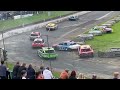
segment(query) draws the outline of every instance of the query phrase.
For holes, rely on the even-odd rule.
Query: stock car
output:
[[[32,48],[40,48],[45,47],[45,44],[43,39],[41,38],[37,38],[33,41],[32,46]]]
[[[112,33],[113,31],[113,29],[111,28],[104,28],[104,31],[107,33]]]
[[[48,23],[46,26],[46,30],[54,30],[58,29],[58,25],[54,23]]]
[[[31,32],[30,36],[30,40],[35,40],[33,39],[40,38],[41,37],[41,33],[39,32]]]
[[[69,19],[69,21],[75,21],[79,19],[78,16],[70,16]]]
[[[93,34],[95,36],[101,36],[103,34],[101,30],[96,29],[98,28],[93,28],[87,33],[89,34]]]
[[[59,56],[58,55],[55,51],[54,48],[50,47],[43,47],[37,51],[38,56],[45,59],[55,59]]]
[[[54,44],[52,47],[56,50],[60,50],[63,51],[61,50],[66,51],[77,50],[78,48],[79,46],[80,48],[80,44],[77,44],[76,42],[69,40],[68,41],[64,41],[58,44]]]
[[[81,45],[78,49],[78,53],[81,59],[81,57],[93,57],[94,55],[93,56],[94,52],[91,46],[89,45]]]

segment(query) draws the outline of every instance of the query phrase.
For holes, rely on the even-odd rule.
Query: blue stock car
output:
[[[75,50],[79,49],[77,48],[81,46],[82,45],[75,43],[77,42],[71,41],[66,41],[62,42],[58,44],[54,44],[52,47],[56,50],[61,50],[66,51]]]

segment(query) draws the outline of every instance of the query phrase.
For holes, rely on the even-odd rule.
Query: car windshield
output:
[[[54,53],[56,51],[52,50],[47,50],[44,52],[49,53]]]
[[[89,47],[88,49],[81,49],[81,52],[86,52],[91,51]]]
[[[72,43],[69,45],[76,45],[76,43]]]
[[[41,41],[35,41],[35,43],[44,43]]]
[[[39,36],[36,34],[31,34],[31,36]]]

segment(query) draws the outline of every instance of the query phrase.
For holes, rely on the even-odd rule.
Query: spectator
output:
[[[119,79],[119,72],[114,72],[114,78],[112,79]]]
[[[84,74],[80,73],[79,74],[79,75],[77,79],[85,79],[85,78]]]
[[[8,67],[6,73],[6,78],[9,79],[11,79],[11,75]]]
[[[69,77],[69,73],[68,75],[69,70],[67,69],[66,69],[60,74],[60,78],[58,79],[68,79]]]
[[[92,77],[92,79],[97,79],[97,75],[95,74],[93,74]]]
[[[44,77],[42,73],[42,71],[38,71],[40,72],[37,72],[36,79],[44,79]]]
[[[19,67],[18,71],[17,78],[20,79],[21,73],[22,70],[26,70],[26,63],[23,63],[22,66]]]
[[[17,79],[17,76],[18,70],[20,66],[19,62],[17,62],[13,69],[13,79]]]
[[[50,72],[49,67],[47,67],[43,72],[44,79],[53,79],[53,75],[51,71]]]
[[[2,79],[6,79],[6,75],[7,69],[5,65],[4,66],[4,61],[1,61],[0,70],[0,78]]]
[[[44,67],[45,66],[40,66],[40,70],[42,73],[43,75]]]
[[[31,79],[35,79],[35,71],[32,66],[31,64],[30,64],[27,70],[27,78]]]
[[[21,73],[21,77],[20,75],[21,79],[28,79],[26,78],[27,74],[27,71],[26,70],[22,70]]]
[[[76,72],[73,70],[70,75],[69,78],[70,79],[77,79],[76,76]]]

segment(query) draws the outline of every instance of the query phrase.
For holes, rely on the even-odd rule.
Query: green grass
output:
[[[86,45],[87,44],[93,45],[91,46],[96,50],[94,51],[103,50],[109,50],[109,48],[114,47],[120,47],[120,42],[119,44],[120,40],[120,37],[119,39],[120,35],[120,22],[116,23],[112,28],[113,28],[113,33],[109,34],[104,34],[101,36],[95,36],[93,40],[90,40],[86,41]]]
[[[54,71],[53,73],[53,77],[54,76],[57,78],[61,77],[60,76],[60,74],[61,72]]]
[[[4,30],[13,28],[16,27],[20,26],[24,23],[25,24],[30,24],[36,22],[41,21],[45,19],[48,19],[56,17],[62,15],[60,16],[68,14],[74,12],[72,11],[51,11],[51,15],[49,17],[47,12],[43,12],[42,14],[37,14],[33,16],[20,19],[14,20],[10,20],[0,21],[0,31],[1,29],[2,31],[4,26]]]

